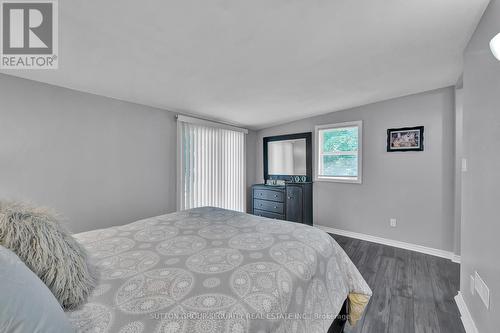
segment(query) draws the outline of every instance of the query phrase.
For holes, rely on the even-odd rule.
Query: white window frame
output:
[[[363,135],[363,121],[353,121],[351,122],[335,123],[331,124],[321,125],[315,126],[315,155],[314,178],[315,181],[324,182],[334,182],[347,183],[362,184],[362,157]],[[357,153],[358,157],[358,173],[357,177],[349,177],[327,176],[320,175],[321,157],[325,154],[321,154],[320,150],[322,146],[321,139],[320,134],[319,136],[320,131],[324,130],[342,128],[347,127],[358,127],[358,149]]]

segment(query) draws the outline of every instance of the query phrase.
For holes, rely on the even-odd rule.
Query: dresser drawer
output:
[[[256,209],[275,213],[280,214],[284,214],[284,204],[279,202],[269,201],[266,200],[254,199],[254,209]]]
[[[270,200],[280,202],[284,202],[284,193],[281,191],[274,190],[260,189],[254,189],[253,196],[257,199]]]
[[[285,220],[285,216],[283,215],[265,211],[257,210],[259,209],[254,209],[253,215],[260,216],[268,218],[281,220]]]

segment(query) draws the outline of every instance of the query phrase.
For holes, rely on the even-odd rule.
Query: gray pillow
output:
[[[50,291],[38,277],[12,252],[0,245],[0,332],[8,333],[43,332],[75,332],[58,302]]]
[[[89,262],[87,254],[83,248],[59,223],[55,215],[45,208],[34,207],[26,204],[18,203],[2,203],[0,214],[0,244],[14,252],[48,287],[64,309],[73,309],[83,304],[97,283],[97,276],[94,266]]]

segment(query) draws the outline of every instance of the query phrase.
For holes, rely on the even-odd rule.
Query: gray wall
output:
[[[166,111],[65,89],[0,74],[0,198],[30,200],[36,203],[55,208],[64,216],[71,231],[77,232],[121,224],[175,210],[176,204],[176,129],[174,114]]]
[[[463,112],[464,140],[464,154],[468,161],[468,171],[463,174],[463,216],[461,238],[461,253],[462,257],[461,274],[461,290],[477,327],[481,333],[498,332],[500,328],[500,243],[498,239],[500,234],[499,209],[500,187],[500,149],[500,62],[494,59],[489,49],[489,40],[500,31],[500,1],[492,0],[465,53],[464,80],[464,108]],[[487,311],[477,295],[471,296],[468,278],[476,269],[491,290],[490,311]]]
[[[69,229],[74,232],[78,232],[128,223],[138,219],[176,211],[176,127],[175,114],[164,110],[103,97],[0,74],[0,195],[0,199],[26,200],[53,208],[62,214]],[[247,153],[247,170],[247,184],[249,189],[255,178],[256,132],[250,131],[246,137]],[[252,206],[249,200],[246,207]]]
[[[251,187],[254,182],[255,178],[256,170],[255,158],[256,154],[256,142],[257,138],[256,133],[257,132],[249,130],[249,132],[246,136],[246,176],[247,198],[247,212],[251,214],[252,206],[251,208],[252,203],[251,196]]]
[[[455,134],[455,169],[454,192],[454,218],[455,222],[454,245],[454,253],[459,256],[461,252],[460,246],[461,240],[462,206],[462,168],[463,146],[463,88],[455,88],[455,124],[454,128]]]
[[[315,125],[362,120],[364,128],[363,145],[363,181],[362,185],[322,182],[315,182],[314,187],[314,223],[322,225],[402,241],[449,251],[454,251],[454,195],[453,191],[454,175],[454,88],[446,88],[438,90],[391,100],[294,122],[284,125],[262,130],[257,133],[257,147],[256,182],[262,182],[262,138],[266,136],[309,131],[314,132]],[[425,152],[386,153],[386,129],[396,127],[412,126],[425,125]],[[391,228],[388,221],[393,217],[398,219],[398,228]]]

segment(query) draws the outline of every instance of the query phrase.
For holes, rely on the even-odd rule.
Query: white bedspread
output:
[[[101,281],[86,305],[67,315],[78,332],[109,332],[132,333],[166,332],[170,333],[273,332],[326,332],[349,294],[371,295],[371,290],[340,246],[327,234],[316,228],[300,224],[269,219],[211,207],[205,207],[146,219],[123,226],[92,231],[75,235],[97,261],[101,271]]]

